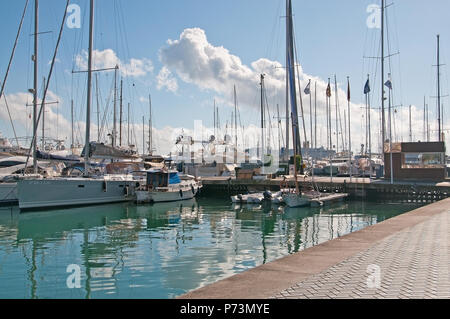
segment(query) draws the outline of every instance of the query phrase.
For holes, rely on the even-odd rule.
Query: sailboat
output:
[[[90,130],[91,120],[90,120],[92,93],[92,60],[94,32],[93,33],[94,19],[94,0],[90,0],[89,43],[87,94],[86,127],[85,145],[84,168],[83,177],[75,178],[36,178],[20,180],[18,183],[18,190],[19,208],[22,210],[41,208],[108,203],[115,202],[130,201],[135,198],[135,187],[139,186],[140,180],[135,179],[129,175],[109,175],[97,176],[90,173],[90,156],[91,152],[90,135]]]
[[[307,206],[310,204],[311,196],[307,196],[303,193],[302,193],[298,183],[298,172],[297,167],[300,163],[300,174],[303,174],[303,162],[301,152],[301,146],[298,119],[297,98],[295,72],[294,46],[293,35],[292,3],[291,0],[286,0],[286,9],[287,13],[286,17],[287,21],[286,25],[287,39],[286,47],[287,63],[287,70],[288,74],[287,79],[287,84],[289,88],[289,97],[291,108],[292,132],[293,136],[294,158],[294,167],[295,191],[282,195],[283,201],[290,207],[298,207]],[[297,163],[299,158],[299,163]]]

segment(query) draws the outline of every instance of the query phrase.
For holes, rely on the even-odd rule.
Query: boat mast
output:
[[[112,142],[112,146],[115,147],[116,146],[117,128],[117,71],[118,67],[117,64],[114,73],[114,98],[113,117],[113,127]]]
[[[368,149],[369,155],[370,175],[370,179],[372,175],[372,148],[371,129],[371,113],[370,94],[370,90],[367,94],[368,115]],[[370,75],[368,73],[368,80],[370,79]]]
[[[299,193],[299,189],[297,181],[297,157],[300,156],[300,174],[303,174],[303,167],[301,151],[301,147],[299,129],[298,120],[297,97],[296,89],[295,68],[294,54],[293,41],[293,32],[292,5],[291,0],[287,0],[287,14],[288,26],[287,31],[289,40],[287,45],[288,67],[289,78],[290,96],[291,113],[292,125],[293,139],[294,153],[294,168],[295,172],[296,188],[297,194]]]
[[[123,79],[121,79],[120,96],[120,106],[119,123],[119,146],[122,146],[122,123],[123,105]]]
[[[314,108],[314,148],[317,148],[317,82],[315,82],[315,91]]]
[[[128,103],[127,121],[127,145],[130,146],[130,103]]]
[[[100,111],[99,94],[98,79],[98,75],[97,73],[95,77],[96,81],[96,92],[97,116],[97,142],[100,142]]]
[[[441,124],[441,106],[440,101],[441,97],[440,88],[440,36],[438,33],[437,38],[437,98],[438,118],[438,141],[441,142],[442,140],[442,134],[441,129],[442,131]]]
[[[337,79],[336,75],[334,75],[335,85],[335,99],[336,107],[335,105],[336,111],[336,153],[339,152],[339,131],[338,118],[339,114],[338,111],[339,107],[338,92],[337,83]]]
[[[234,85],[234,98],[235,110],[234,114],[235,130],[235,150],[234,159],[234,163],[237,164],[237,150],[238,146],[237,133],[237,98],[236,89],[236,85]]]
[[[214,137],[216,137],[216,103],[214,98]]]
[[[42,151],[46,150],[45,149],[45,104],[43,104],[42,107],[42,147]],[[46,81],[46,80],[44,76],[43,83],[43,87],[45,87]]]
[[[350,86],[349,77],[347,76],[348,85],[347,96],[348,105],[347,103],[348,123],[348,144],[349,160],[350,182],[352,182],[352,173],[353,165],[352,160],[351,133],[351,121],[350,102],[351,98],[350,93]]]
[[[411,105],[409,105],[409,139],[411,143],[412,141],[412,125],[411,110]]]
[[[264,137],[264,74],[261,74],[260,77],[261,83],[260,81],[261,90],[260,95],[261,93],[261,159],[264,165],[264,157],[265,153],[264,146],[265,148]]]
[[[382,140],[382,152],[384,152],[385,134],[385,92],[384,87],[385,83],[384,78],[384,31],[385,9],[385,0],[381,0],[381,101],[382,109],[381,107],[382,117],[382,126],[381,130]]]
[[[94,41],[93,42],[94,24],[94,0],[90,0],[90,10],[89,33],[89,42],[88,65],[88,71],[87,94],[87,101],[86,120],[85,151],[85,168],[84,175],[87,176],[89,167],[90,147],[90,125],[91,121],[90,117],[91,111],[91,99],[92,91],[91,93],[92,85],[92,57]]]
[[[73,154],[74,144],[74,115],[73,104],[73,100],[71,100],[71,149]]]
[[[152,102],[151,95],[149,95],[149,131],[149,155],[152,155],[153,151],[152,134]]]
[[[143,140],[143,144],[142,155],[145,155],[145,116],[143,116],[142,118],[142,122],[143,134],[142,132]]]
[[[33,132],[37,132],[37,115],[38,93],[38,44],[39,22],[39,0],[35,0],[34,23],[35,21],[34,28],[34,53],[32,59],[34,63],[34,70],[33,91]],[[37,139],[34,139],[34,142],[32,139],[33,147],[33,168],[34,174],[38,174],[37,159]]]
[[[424,96],[423,113],[423,140],[425,143],[426,139],[426,133],[427,135],[426,126],[426,97]]]
[[[310,151],[313,147],[313,130],[312,109],[312,101],[311,84],[311,80],[309,80],[309,85],[308,83],[310,90],[309,94],[310,100],[310,131],[311,137],[309,147]],[[310,152],[311,154],[311,151]]]
[[[289,74],[290,70],[288,69],[289,61],[288,47],[289,45],[289,32],[286,32],[286,77],[285,81],[286,91],[286,115],[285,113],[286,119],[286,128],[285,126],[286,132],[286,133],[285,158],[286,162],[289,162],[290,153],[289,152],[289,136],[291,133],[289,129],[290,125],[290,121],[289,100]],[[286,30],[290,29],[289,28],[289,13],[288,0],[286,0]]]

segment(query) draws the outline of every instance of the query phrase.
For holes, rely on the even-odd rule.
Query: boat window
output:
[[[444,153],[403,153],[402,160],[402,168],[440,168],[444,167]]]

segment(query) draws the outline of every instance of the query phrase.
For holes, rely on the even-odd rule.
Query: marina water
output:
[[[0,208],[0,298],[173,298],[184,293],[285,256],[363,228],[419,207],[422,204],[399,202],[366,202],[352,201],[325,208],[282,208],[269,205],[235,206],[225,199],[200,198],[189,201],[138,206],[128,203],[25,213],[20,215],[17,208]],[[74,275],[73,266],[79,269],[79,288],[68,285],[69,277]]]

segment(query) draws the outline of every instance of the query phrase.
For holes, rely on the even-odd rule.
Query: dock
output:
[[[315,198],[311,200],[311,206],[314,207],[320,207],[325,206],[339,202],[343,201],[344,200],[348,197],[348,194],[328,194],[330,195],[322,196],[319,198]]]
[[[450,180],[439,182],[413,181],[396,181],[392,185],[388,180],[380,179],[376,180],[367,178],[357,177],[313,177],[314,183],[319,191],[325,193],[346,193],[353,198],[398,198],[404,200],[410,200],[424,202],[431,202],[444,199],[450,197]],[[203,188],[202,192],[207,194],[214,193],[232,195],[241,194],[249,192],[259,192],[267,190],[275,191],[279,191],[284,179],[280,177],[273,179],[237,179],[233,177],[202,177]],[[311,186],[312,177],[302,178],[298,180],[300,186]],[[289,187],[295,187],[295,182],[293,176],[288,176],[285,181]]]
[[[411,299],[420,298],[450,298],[450,199],[446,199],[384,221],[380,223],[249,270],[180,296],[181,299],[295,299],[384,298],[388,299],[399,298]]]

